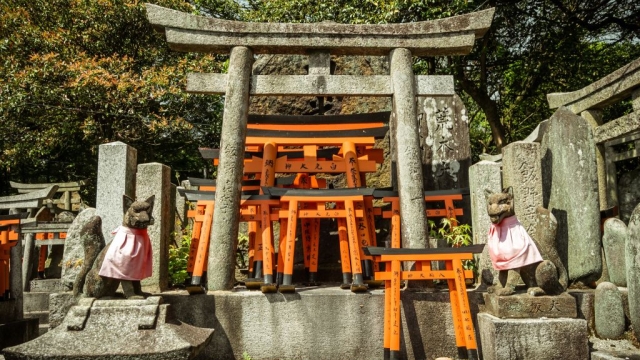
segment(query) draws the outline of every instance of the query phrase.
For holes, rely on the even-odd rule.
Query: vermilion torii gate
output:
[[[491,25],[494,9],[433,21],[399,24],[355,25],[329,23],[299,24],[277,23],[249,23],[202,17],[147,4],[147,16],[152,26],[164,31],[170,48],[176,51],[230,53],[228,74],[188,74],[187,91],[195,93],[224,94],[225,98],[214,215],[208,266],[208,290],[232,289],[235,258],[235,243],[237,239],[241,184],[249,103],[250,95],[339,96],[391,96],[393,100],[392,132],[391,136],[397,155],[397,181],[399,194],[403,248],[428,248],[428,233],[424,202],[418,124],[416,116],[416,96],[454,95],[453,76],[414,76],[412,69],[412,56],[443,56],[469,54],[476,39],[482,37]],[[360,76],[330,75],[330,55],[388,55],[390,63],[390,75]],[[251,75],[254,54],[309,54],[309,75]]]

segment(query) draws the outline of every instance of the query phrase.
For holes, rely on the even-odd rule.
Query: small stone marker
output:
[[[61,285],[66,292],[72,290],[77,275],[82,267],[84,260],[84,247],[80,232],[89,220],[96,214],[96,208],[87,208],[78,214],[70,226],[65,240],[62,264]]]
[[[470,164],[469,123],[464,105],[458,95],[447,97],[418,97],[418,120],[420,128],[420,141],[424,146],[422,153],[423,164],[429,164],[423,168],[425,188],[436,190],[440,189],[463,188],[468,186],[468,171]]]
[[[604,253],[610,281],[617,286],[622,287],[627,287],[626,270],[626,264],[625,245],[629,236],[627,227],[621,219],[614,218],[610,218],[605,221],[604,226],[603,243]]]
[[[585,119],[572,113],[565,108],[560,108],[551,117],[541,145],[541,151],[543,187],[543,206],[551,211],[558,221],[557,244],[560,257],[567,267],[570,281],[579,280],[587,284],[597,280],[601,276],[602,268],[600,233],[600,216],[595,149],[591,127]]]
[[[577,317],[577,308],[576,301],[574,297],[565,292],[560,295],[554,296],[532,296],[525,293],[508,296],[501,296],[487,293],[483,294],[487,313],[500,318],[523,319],[540,318],[544,317],[549,318],[573,318]]]
[[[153,210],[154,223],[148,227],[147,231],[152,245],[153,255],[153,269],[152,276],[143,280],[141,284],[146,291],[159,292],[166,290],[168,287],[168,248],[170,241],[172,223],[175,221],[174,216],[174,208],[170,205],[174,202],[170,199],[174,196],[170,181],[171,171],[168,166],[158,163],[149,163],[138,165],[136,194],[138,199],[145,199],[155,194]]]
[[[538,143],[517,141],[509,144],[502,149],[503,154],[503,158],[502,162],[503,170],[502,178],[503,188],[512,187],[514,195],[514,208],[518,219],[523,225],[529,235],[533,236],[535,233],[537,218],[536,210],[538,206],[542,206],[542,184],[539,154],[540,145]]]
[[[487,360],[520,359],[547,359],[580,360],[589,359],[588,331],[586,319],[557,318],[541,319],[501,319],[486,313],[478,313],[478,331],[482,345],[482,359]]]
[[[629,235],[625,246],[627,283],[630,320],[633,327],[636,338],[640,338],[640,203],[634,210],[631,216],[628,227]]]
[[[456,95],[444,97],[418,97],[417,113],[422,151],[423,175],[423,189],[434,190],[460,189],[469,187],[469,168],[471,164],[471,155],[469,135],[469,121],[463,101]],[[458,219],[462,223],[469,223],[471,219],[469,199],[463,201],[464,214]]]
[[[502,190],[501,165],[497,163],[483,160],[471,166],[469,170],[469,184],[471,196],[471,210],[472,218],[473,244],[481,244],[486,243],[489,229],[491,222],[487,213],[487,206],[485,194],[485,190],[489,190],[493,192],[498,192]],[[484,284],[493,284],[498,279],[498,272],[494,270],[488,253],[488,249],[486,246],[479,258],[478,270]]]
[[[99,146],[96,200],[96,214],[102,218],[103,228],[103,233],[106,243],[110,243],[113,237],[110,232],[122,224],[123,211],[122,196],[125,195],[135,199],[136,178],[137,150],[121,142],[113,142]]]
[[[625,329],[625,316],[623,306],[623,302],[621,294],[616,285],[610,282],[602,282],[597,287],[595,291],[595,329],[598,336],[605,339],[617,339],[621,337]]]

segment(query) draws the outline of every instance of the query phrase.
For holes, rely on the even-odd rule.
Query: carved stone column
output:
[[[232,49],[230,55],[227,86],[221,135],[220,154],[216,186],[215,209],[210,241],[208,264],[208,290],[227,290],[233,288],[233,279],[235,267],[235,252],[238,232],[241,186],[248,114],[250,82],[253,59],[253,53],[251,49],[239,46]]]

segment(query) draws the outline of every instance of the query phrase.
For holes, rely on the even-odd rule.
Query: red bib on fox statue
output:
[[[491,224],[488,235],[488,250],[494,269],[499,270],[504,270],[520,268],[526,265],[532,264],[543,260],[535,244],[523,226],[518,220],[516,216],[511,216],[502,219],[498,224]]]
[[[120,226],[112,232],[115,236],[107,251],[105,258],[98,275],[123,280],[140,280],[152,276],[152,248],[146,228],[139,229]]]

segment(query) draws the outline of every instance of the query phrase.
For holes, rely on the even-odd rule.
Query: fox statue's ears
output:
[[[134,199],[126,195],[123,195],[123,213],[126,213],[133,203]],[[150,197],[145,200],[145,202],[149,204],[150,208],[149,209],[149,213],[152,213],[153,208],[155,199],[155,195],[151,195]]]

